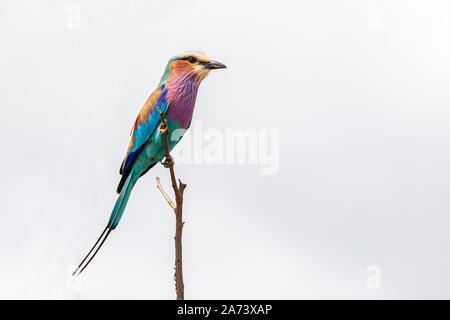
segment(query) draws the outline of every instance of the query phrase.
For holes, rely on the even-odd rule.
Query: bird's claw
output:
[[[160,133],[162,134],[166,134],[168,131],[168,127],[167,122],[161,122],[160,126],[159,127]]]
[[[170,156],[168,157],[166,157],[164,161],[163,160],[162,164],[165,168],[169,168],[174,166],[174,161],[172,157]]]

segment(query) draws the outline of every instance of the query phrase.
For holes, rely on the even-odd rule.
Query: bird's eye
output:
[[[191,64],[195,63],[197,61],[195,57],[189,57],[188,60]]]

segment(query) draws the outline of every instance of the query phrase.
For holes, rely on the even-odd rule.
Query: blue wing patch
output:
[[[133,133],[135,137],[134,138],[133,144],[121,168],[122,178],[126,177],[128,175],[132,165],[136,158],[139,154],[143,147],[145,143],[149,140],[160,121],[160,116],[158,110],[158,108],[165,114],[168,108],[168,104],[166,99],[167,89],[164,84],[161,87],[161,93],[157,100],[157,101],[153,110],[150,114],[146,122],[142,123],[136,128],[134,129]]]

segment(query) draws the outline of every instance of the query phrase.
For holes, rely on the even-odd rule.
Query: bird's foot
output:
[[[171,156],[167,156],[169,157],[166,157],[164,161],[162,163],[165,168],[169,168],[174,166],[174,161],[172,157]]]
[[[164,121],[160,123],[159,129],[161,134],[165,134],[168,133],[168,128],[167,121]]]

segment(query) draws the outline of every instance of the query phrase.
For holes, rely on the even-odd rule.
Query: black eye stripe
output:
[[[185,57],[176,59],[177,60],[187,61],[191,63],[195,63],[198,62],[199,64],[203,64],[203,65],[208,63],[208,61],[205,61],[199,60],[193,56],[187,56],[189,57]],[[189,60],[192,59],[192,61]]]
[[[179,58],[176,60],[181,60],[191,62],[189,63],[193,63],[197,62],[197,59],[196,58],[192,56],[188,56],[188,57]]]

